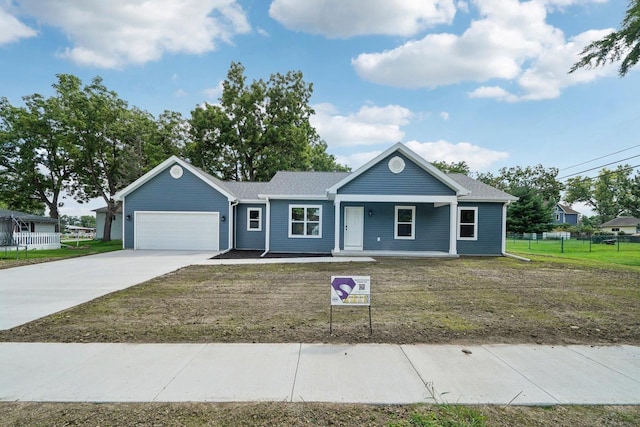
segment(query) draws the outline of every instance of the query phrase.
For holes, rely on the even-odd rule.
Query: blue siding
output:
[[[408,203],[342,203],[341,208],[340,219],[341,223],[340,248],[344,250],[344,206],[364,206],[364,235],[363,250],[378,251],[449,251],[449,205],[435,208],[433,203],[412,204]],[[395,217],[395,206],[416,206],[415,240],[394,239]],[[372,210],[372,216],[367,215]]]
[[[125,197],[123,216],[131,215],[132,220],[125,220],[125,248],[134,248],[134,211],[183,211],[206,212],[220,212],[221,216],[229,217],[229,203],[227,198],[208,185],[185,169],[183,176],[179,179],[172,178],[169,172],[170,166],[134,191]],[[221,250],[228,249],[228,227],[229,221],[220,222],[219,244]]]
[[[462,240],[457,240],[457,252],[461,255],[501,255],[502,245],[502,211],[503,203],[459,203],[458,207],[478,207],[478,238],[476,241]]]
[[[334,207],[332,202],[312,200],[308,201],[292,200],[271,200],[271,205],[270,252],[277,252],[308,253],[331,253],[334,243]],[[322,238],[289,238],[289,205],[322,205]]]
[[[350,194],[395,195],[401,194],[406,195],[456,195],[454,191],[420,167],[407,158],[395,152],[372,167],[338,190],[338,194]],[[397,174],[392,173],[388,167],[389,160],[397,155],[402,157],[405,162],[405,168],[401,173]]]
[[[235,207],[236,215],[236,229],[235,244],[237,249],[250,250],[265,250],[265,235],[266,225],[265,221],[266,217],[266,204],[240,204]],[[262,231],[248,231],[247,224],[248,208],[261,208],[262,212]]]

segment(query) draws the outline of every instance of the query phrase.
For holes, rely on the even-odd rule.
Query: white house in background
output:
[[[0,247],[18,247],[30,249],[58,249],[61,247],[60,242],[60,234],[57,230],[58,224],[58,220],[52,218],[15,211],[0,209]]]
[[[622,216],[611,220],[600,225],[600,230],[604,232],[608,232],[616,234],[616,235],[622,232],[624,234],[635,234],[640,233],[640,218],[630,217],[626,216]]]
[[[119,206],[116,211],[115,217],[113,221],[111,227],[111,240],[122,240],[123,221],[122,212],[122,208],[123,207]],[[102,240],[104,236],[104,230],[105,222],[107,211],[107,206],[100,208],[92,210],[96,213],[96,230],[95,239]]]

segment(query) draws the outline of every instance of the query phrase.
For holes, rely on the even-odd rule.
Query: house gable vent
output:
[[[178,165],[173,165],[170,170],[170,174],[174,179],[178,179],[182,177],[183,175],[183,169],[182,167]]]
[[[400,157],[398,156],[394,156],[396,157],[391,158],[388,163],[388,167],[391,172],[395,174],[398,174],[402,172],[405,168],[405,164],[404,160]]]

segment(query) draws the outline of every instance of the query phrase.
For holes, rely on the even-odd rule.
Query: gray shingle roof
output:
[[[618,227],[623,226],[630,227],[637,226],[640,222],[640,218],[630,217],[623,217],[625,216],[616,218],[604,223],[599,227]]]
[[[270,183],[266,182],[246,182],[228,181],[221,184],[232,194],[241,200],[259,200],[258,194],[263,194]]]
[[[328,188],[350,175],[350,172],[297,172],[279,171],[272,179],[266,189],[264,194],[273,195],[291,195],[296,196],[303,195],[324,196]]]
[[[477,201],[516,201],[518,198],[496,188],[462,174],[456,173],[449,173],[448,176],[463,187],[470,191],[469,195],[459,197],[460,201],[470,200]]]
[[[562,211],[566,214],[578,214],[580,213],[574,210],[570,207],[566,205],[560,204],[558,204],[558,205]]]
[[[0,209],[0,219],[7,219],[13,217],[20,220],[25,221],[34,222],[57,223],[58,221],[57,219],[36,215],[31,214],[17,211],[13,211],[5,209]]]

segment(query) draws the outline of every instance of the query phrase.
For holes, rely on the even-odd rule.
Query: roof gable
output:
[[[328,190],[329,194],[337,194],[341,188],[352,182],[383,161],[393,154],[398,153],[410,160],[410,161],[450,189],[457,195],[463,195],[468,194],[468,190],[455,181],[411,150],[401,143],[397,143],[367,163],[332,186]]]
[[[224,182],[201,170],[176,156],[172,156],[145,174],[123,189],[116,193],[115,198],[118,200],[123,200],[126,196],[145,184],[163,171],[175,164],[177,164],[188,171],[231,201],[237,200],[236,198],[226,187]]]
[[[557,205],[558,207],[563,213],[568,214],[573,214],[577,215],[580,213],[574,210],[570,207],[569,206],[558,203]]]

